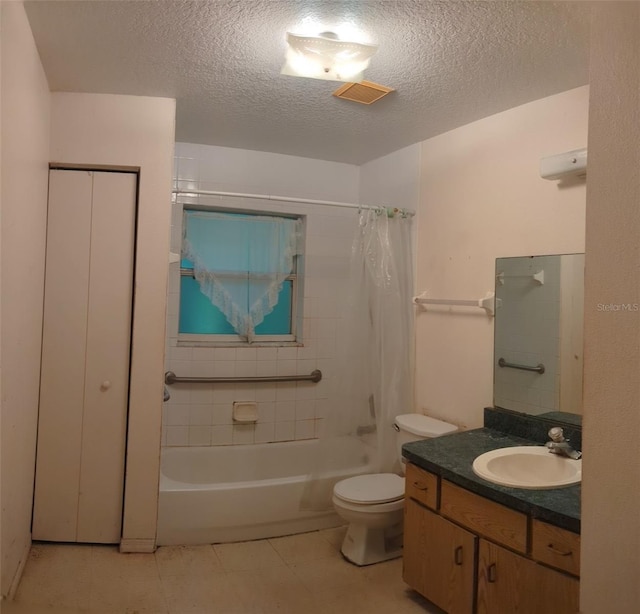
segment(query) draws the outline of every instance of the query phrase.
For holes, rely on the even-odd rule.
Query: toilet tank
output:
[[[405,469],[404,459],[402,457],[402,445],[409,442],[414,441],[432,438],[455,432],[459,429],[454,425],[425,415],[414,413],[396,416],[395,421],[397,445],[398,457],[401,461],[403,473]]]

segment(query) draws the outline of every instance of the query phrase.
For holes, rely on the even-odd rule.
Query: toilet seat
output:
[[[404,499],[404,478],[395,474],[386,473],[355,476],[338,482],[334,487],[334,494],[337,499],[356,505],[375,505],[398,501]]]

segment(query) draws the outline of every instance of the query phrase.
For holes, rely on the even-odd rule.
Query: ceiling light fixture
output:
[[[364,71],[367,67],[371,58],[377,50],[377,45],[354,42],[339,39],[338,35],[333,32],[323,32],[316,36],[299,35],[287,33],[288,50],[286,56],[286,62],[282,69],[281,74],[327,80],[351,82],[358,82],[362,80]]]

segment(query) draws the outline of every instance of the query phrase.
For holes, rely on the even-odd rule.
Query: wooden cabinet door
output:
[[[403,567],[403,580],[422,595],[450,614],[471,614],[473,610],[475,564],[475,556],[477,537],[425,508],[411,499],[406,499],[405,508]]]
[[[578,612],[579,585],[577,580],[538,564],[524,557],[481,539],[479,547],[477,605],[477,614],[540,614],[551,611],[555,614],[574,614]]]

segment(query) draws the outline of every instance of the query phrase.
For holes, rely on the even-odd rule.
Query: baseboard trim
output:
[[[29,557],[31,546],[31,539],[30,537],[23,554],[20,560],[10,585],[8,593],[3,598],[10,601],[14,599],[16,593],[27,562]]]
[[[122,538],[119,549],[121,553],[153,553],[156,549],[156,543],[155,538]]]

